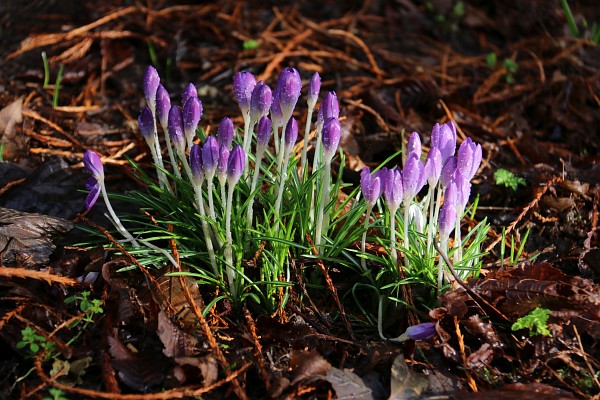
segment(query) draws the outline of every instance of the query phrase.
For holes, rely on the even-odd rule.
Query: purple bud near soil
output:
[[[341,136],[342,130],[341,125],[338,119],[334,117],[325,120],[322,130],[322,138],[323,152],[325,159],[331,161],[335,154],[338,148]]]
[[[292,117],[288,122],[285,131],[285,136],[284,140],[286,151],[290,151],[296,143],[298,135],[298,127],[297,120]]]
[[[172,106],[169,112],[168,121],[168,132],[173,143],[179,148],[185,144],[185,140],[183,124],[183,120],[182,111],[180,107],[176,106]]]
[[[395,169],[391,169],[387,171],[387,173],[384,182],[384,197],[389,209],[395,211],[400,205],[402,201],[403,195],[403,191],[402,174],[399,170]]]
[[[160,83],[160,79],[159,75],[157,71],[153,66],[149,66],[146,70],[144,77],[143,87],[144,95],[148,105],[152,109],[154,109],[156,104],[156,95],[158,87]]]
[[[219,155],[219,145],[217,141],[213,136],[208,136],[203,144],[202,153],[202,158],[205,174],[209,177],[214,176],[215,171],[217,167]]]
[[[204,178],[203,164],[202,159],[202,150],[201,146],[197,144],[193,144],[192,148],[190,150],[190,165],[192,173],[192,177],[194,181],[193,183],[197,186],[201,185]]]
[[[308,94],[308,103],[309,107],[314,107],[318,99],[319,94],[321,87],[321,82],[320,75],[316,71],[311,78],[309,85]]]
[[[282,112],[285,115],[291,115],[300,95],[302,84],[300,75],[296,69],[288,67],[283,70],[279,76],[278,85],[280,86],[279,101]]]
[[[197,90],[194,84],[193,83],[189,83],[185,88],[182,94],[182,105],[184,108],[187,102],[190,98],[198,98],[198,95]]]
[[[227,178],[227,169],[230,152],[228,148],[224,145],[221,145],[219,149],[219,154],[217,170],[217,175],[219,182],[224,182]]]
[[[202,115],[202,110],[203,112],[201,101],[196,97],[190,97],[185,104],[183,109],[183,113],[184,133],[187,139],[191,141],[195,135],[195,132]]]
[[[104,174],[103,165],[100,156],[92,150],[86,150],[83,157],[83,163],[85,167],[92,176],[88,180],[86,183],[86,189],[90,190],[85,201],[87,211],[94,205],[98,198],[101,190],[101,183],[104,179]]]
[[[457,160],[455,156],[451,156],[445,163],[442,168],[440,179],[441,184],[442,188],[447,188],[450,183],[453,179],[456,170]]]
[[[414,132],[410,135],[409,140],[407,146],[407,155],[414,154],[416,154],[418,158],[420,158],[422,154],[422,146],[420,137],[418,133]]]
[[[169,111],[171,107],[170,95],[163,85],[159,85],[156,94],[156,115],[158,120],[163,128],[167,126],[168,122],[168,117]]]
[[[272,103],[272,92],[269,86],[264,83],[263,81],[259,81],[254,88],[251,95],[250,110],[250,116],[252,120],[256,121],[268,113]]]
[[[234,147],[229,156],[227,171],[227,175],[228,183],[231,186],[235,185],[239,180],[243,173],[245,167],[246,161],[246,156],[243,149],[240,145]]]
[[[445,202],[440,211],[439,218],[439,232],[440,236],[443,240],[447,240],[455,226],[456,220],[456,210],[454,206],[448,202]]]
[[[424,185],[425,181],[424,176],[424,166],[417,155],[411,152],[406,162],[402,171],[402,179],[404,194],[404,202],[407,207]]]
[[[146,106],[141,112],[138,118],[138,123],[140,131],[148,143],[153,143],[155,138],[154,135],[154,128],[155,126],[154,121],[154,117],[150,108]]]
[[[437,147],[431,147],[426,159],[424,170],[424,176],[427,180],[430,186],[433,187],[437,184],[441,174],[442,166],[441,153]]]
[[[246,71],[242,71],[234,74],[233,84],[233,88],[234,96],[241,110],[244,115],[248,114],[250,107],[251,96],[253,90],[256,85],[256,81],[254,75],[251,73]]]
[[[430,322],[426,322],[428,323],[423,323],[416,325],[408,327],[405,333],[407,337],[413,340],[425,340],[433,336],[436,332],[436,323]]]
[[[361,190],[366,202],[372,207],[374,206],[378,199],[381,194],[381,179],[376,175],[371,175],[369,167],[365,167],[361,173]]]
[[[266,149],[271,135],[272,125],[271,120],[267,116],[263,116],[258,122],[257,133],[257,148]]]
[[[86,210],[90,210],[98,199],[101,189],[101,185],[95,177],[90,177],[87,181],[85,187],[89,192],[86,198],[85,202]]]
[[[221,121],[218,127],[217,134],[217,140],[220,146],[224,146],[228,149],[230,149],[233,141],[234,133],[234,127],[233,123],[230,118],[226,117],[221,120]]]

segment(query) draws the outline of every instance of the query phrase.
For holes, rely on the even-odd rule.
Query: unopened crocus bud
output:
[[[263,81],[259,81],[254,88],[251,95],[250,108],[250,116],[253,121],[257,121],[263,116],[267,115],[271,106],[272,102],[272,92],[269,86],[264,83]]]
[[[440,177],[440,181],[442,188],[447,188],[450,183],[453,179],[456,169],[457,161],[455,156],[451,156],[445,163],[442,168]]]
[[[194,185],[201,186],[204,176],[202,157],[202,150],[201,146],[197,144],[193,144],[192,148],[190,150],[190,165],[192,173],[192,177]]]
[[[250,108],[251,95],[256,83],[255,76],[251,73],[246,71],[242,71],[234,74],[233,84],[233,88],[234,96],[244,116],[248,115]]]
[[[441,174],[442,166],[441,153],[437,147],[432,147],[429,152],[426,159],[424,170],[424,176],[427,180],[430,186],[433,187],[437,184]]]
[[[150,109],[154,112],[156,105],[156,95],[158,87],[160,83],[160,79],[159,75],[157,71],[153,66],[149,66],[146,70],[144,77],[143,88],[145,98]]]
[[[283,123],[283,116],[281,108],[279,99],[280,89],[279,85],[273,90],[273,100],[271,106],[271,111],[270,109],[272,123],[280,127]]]
[[[189,99],[194,98],[198,98],[198,95],[196,87],[193,83],[189,83],[185,88],[183,92],[182,93],[182,105],[184,108],[186,104]]]
[[[339,118],[340,111],[339,104],[336,93],[330,90],[325,96],[322,102],[319,110],[317,124],[324,124],[325,121],[330,118]]]
[[[384,197],[387,204],[388,208],[394,212],[398,209],[402,201],[403,195],[403,191],[402,174],[399,170],[395,169],[388,170],[385,178],[384,189]]]
[[[230,149],[233,141],[234,133],[234,127],[233,123],[230,118],[226,117],[221,120],[221,121],[218,127],[217,134],[217,140],[220,146],[224,146],[228,149]]]
[[[168,121],[168,116],[171,105],[170,96],[168,92],[163,85],[159,85],[156,94],[156,117],[165,131],[167,129]]]
[[[409,140],[407,146],[407,157],[411,154],[416,154],[418,158],[420,158],[422,154],[422,146],[420,137],[418,133],[414,132],[410,135]]]
[[[310,109],[314,108],[318,99],[319,94],[321,87],[321,82],[320,75],[316,71],[310,81],[308,91],[308,98],[307,102]]]
[[[234,147],[229,156],[227,171],[227,177],[228,183],[230,187],[234,186],[239,180],[243,173],[245,167],[246,161],[246,156],[243,149],[240,145]]]
[[[405,333],[406,337],[410,339],[418,341],[425,340],[433,336],[436,332],[436,323],[430,322],[426,322],[428,323],[423,323],[416,325],[408,327]]]
[[[376,175],[371,175],[369,167],[365,167],[361,173],[361,189],[363,196],[365,200],[369,206],[373,207],[381,194],[381,179]]]
[[[424,166],[415,153],[411,153],[406,161],[406,162],[402,171],[402,179],[404,194],[403,193],[405,207],[408,207],[413,199],[423,186],[425,182],[424,175]]]
[[[444,204],[449,203],[447,204],[454,206],[452,207],[456,207],[459,197],[458,190],[457,186],[455,182],[451,182],[444,192]]]
[[[264,150],[267,146],[271,135],[272,125],[271,120],[267,116],[263,116],[258,123],[257,132],[257,148]]]
[[[205,141],[203,145],[202,152],[202,157],[204,169],[207,179],[212,179],[215,173],[217,167],[219,155],[219,145],[217,141],[213,136],[209,136]]]
[[[172,106],[169,112],[168,121],[168,132],[171,140],[179,153],[183,153],[185,149],[185,138],[184,133],[182,111],[180,107],[176,106]]]
[[[462,142],[459,148],[457,158],[457,170],[459,170],[463,176],[467,177],[470,181],[475,174],[481,162],[482,155],[481,146],[474,143],[471,138],[468,138]]]
[[[454,176],[454,183],[456,184],[458,196],[457,197],[456,207],[459,219],[462,215],[462,214],[468,202],[470,196],[471,190],[471,184],[468,178],[466,177],[457,169]]]
[[[83,163],[85,167],[92,176],[88,180],[86,183],[86,189],[90,190],[85,202],[87,210],[91,209],[97,200],[101,190],[101,183],[104,179],[104,174],[103,165],[100,156],[92,150],[86,150],[83,157]]]
[[[330,161],[334,156],[338,148],[341,136],[342,129],[340,123],[338,119],[334,117],[325,120],[322,130],[322,137],[323,153],[325,160]]]
[[[285,118],[287,118],[291,115],[300,95],[302,84],[300,76],[296,69],[288,67],[282,71],[279,77],[278,85],[280,86],[279,99],[281,109]]]
[[[219,155],[217,169],[217,175],[218,181],[222,184],[224,184],[227,178],[227,169],[230,152],[228,148],[224,145],[221,145],[219,149]]]
[[[183,109],[183,113],[184,133],[187,141],[191,143],[194,138],[198,124],[201,118],[203,109],[200,100],[196,97],[190,97],[185,104]]]
[[[454,206],[448,202],[445,202],[440,211],[439,218],[439,230],[440,238],[444,241],[448,239],[451,233],[455,226],[456,220],[456,210]]]
[[[432,130],[431,141],[431,147],[437,147],[440,151],[442,158],[442,164],[445,164],[448,159],[455,154],[457,137],[456,133],[456,129],[452,121],[442,125],[436,124]]]
[[[144,137],[149,146],[153,145],[155,140],[154,129],[155,125],[153,113],[147,105],[141,112],[138,118],[138,123],[140,131]]]
[[[284,140],[285,146],[286,151],[291,151],[297,140],[298,134],[298,127],[297,120],[292,117],[288,122],[285,131],[285,136]]]

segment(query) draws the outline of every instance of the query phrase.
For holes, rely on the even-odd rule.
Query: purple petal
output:
[[[384,189],[384,196],[388,207],[390,211],[395,212],[398,208],[401,202],[402,202],[403,192],[402,173],[396,169],[391,169],[387,171],[385,180]]]
[[[168,121],[168,114],[171,107],[170,95],[164,87],[163,85],[159,85],[156,95],[156,115],[163,129],[167,127]]]
[[[321,87],[321,81],[320,76],[317,71],[311,78],[308,91],[308,101],[309,107],[314,107],[318,99],[319,94]]]
[[[426,160],[424,170],[424,176],[427,180],[430,186],[435,186],[439,179],[441,174],[442,166],[441,154],[438,148],[434,147],[431,147]]]
[[[439,218],[439,232],[440,236],[443,240],[447,240],[455,226],[456,220],[456,210],[454,206],[449,202],[445,202],[440,211]]]
[[[256,121],[268,113],[272,103],[272,92],[269,86],[260,81],[256,85],[253,90],[251,95],[250,110],[250,115],[252,119]]]
[[[147,141],[154,141],[154,130],[155,124],[154,117],[150,108],[146,106],[141,112],[138,118],[138,123],[140,131],[146,140]]]
[[[287,67],[281,73],[277,85],[280,86],[279,99],[280,106],[284,116],[291,115],[300,95],[302,85],[301,78],[298,72],[295,68],[291,68]]]
[[[194,180],[194,184],[198,186],[203,182],[204,176],[202,157],[202,150],[201,146],[197,144],[193,144],[190,150],[190,156],[189,154],[190,161],[190,165],[192,173],[192,177]]]
[[[239,180],[242,175],[246,162],[246,156],[243,149],[240,145],[236,145],[231,152],[229,156],[227,171],[227,175],[228,183],[230,187],[236,184]]]
[[[424,166],[417,155],[413,153],[411,153],[405,163],[402,173],[402,181],[403,185],[405,206],[408,206],[412,200],[421,189],[423,187],[425,180],[423,179],[424,175]]]
[[[440,179],[441,184],[442,188],[447,188],[450,183],[453,179],[456,168],[457,162],[456,157],[451,156],[445,163],[442,168]]]
[[[297,140],[298,136],[298,127],[297,120],[292,117],[288,122],[285,131],[285,135],[284,140],[285,146],[288,151],[294,146]]]
[[[242,71],[235,74],[233,82],[233,88],[234,96],[243,114],[245,115],[249,112],[250,106],[251,95],[253,90],[256,85],[256,81],[254,75],[251,73],[246,71]]]
[[[260,120],[258,124],[257,131],[257,147],[265,149],[267,146],[271,135],[272,125],[271,120],[267,116],[263,116]]]
[[[193,83],[189,83],[185,88],[182,94],[182,105],[184,108],[186,104],[189,99],[194,98],[198,98],[198,95],[197,90],[194,84]]]
[[[227,178],[227,170],[230,153],[229,149],[222,144],[219,149],[219,156],[217,170],[217,177],[220,182],[224,182]]]
[[[418,133],[414,132],[410,135],[409,140],[407,146],[407,155],[414,154],[416,154],[418,158],[420,158],[422,154],[422,146],[420,137]]]
[[[91,187],[87,187],[91,180],[88,180],[88,184],[86,184],[86,188],[90,190],[90,191],[87,196],[85,201],[86,209],[89,210],[91,209],[97,200],[99,196],[101,190],[101,186],[98,181],[96,181],[93,177],[90,179],[94,179],[95,183]]]
[[[100,181],[104,179],[104,175],[103,166],[100,156],[92,150],[86,150],[83,157],[83,161],[84,165],[88,171],[96,180]]]
[[[143,89],[145,98],[149,107],[154,110],[156,106],[156,95],[158,87],[160,83],[160,78],[157,71],[153,66],[149,66],[146,71],[144,77]]]
[[[335,154],[338,148],[341,136],[342,129],[340,123],[338,119],[333,117],[326,120],[322,129],[322,136],[323,154],[327,160],[331,160]]]
[[[199,122],[201,118],[203,109],[201,101],[196,97],[190,97],[186,102],[183,109],[182,115],[184,127],[184,132],[185,136],[188,140],[192,141]]]
[[[219,144],[224,146],[228,149],[230,149],[233,141],[234,133],[234,127],[233,123],[230,118],[226,117],[221,120],[221,121],[218,127],[217,134],[217,140]]]
[[[436,332],[436,323],[430,322],[426,322],[428,323],[423,323],[416,325],[408,327],[406,331],[406,335],[413,340],[425,340],[433,336]]]
[[[176,146],[180,147],[185,144],[184,141],[185,137],[184,134],[183,119],[182,112],[181,108],[177,106],[172,106],[169,112],[168,121],[168,132],[172,141]]]
[[[204,170],[206,174],[210,177],[214,174],[218,163],[219,153],[219,146],[217,141],[213,136],[209,136],[205,141],[203,145],[202,152],[202,158]]]

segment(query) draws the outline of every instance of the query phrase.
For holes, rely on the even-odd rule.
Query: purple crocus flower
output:
[[[361,190],[367,204],[373,208],[378,199],[381,194],[382,189],[381,184],[381,179],[375,174],[371,174],[369,167],[365,167],[361,173]]]
[[[336,93],[330,90],[325,96],[323,100],[319,109],[317,120],[318,125],[322,126],[327,119],[332,118],[339,118],[340,111],[339,104]]]
[[[416,195],[424,185],[425,181],[424,176],[424,166],[417,155],[413,153],[411,153],[405,163],[402,173],[403,195],[405,207],[408,207]]]
[[[456,209],[459,217],[462,217],[462,214],[468,202],[470,196],[471,188],[471,184],[468,178],[466,177],[457,169],[455,173],[454,179],[457,189],[457,194]]]
[[[189,99],[194,98],[198,98],[198,95],[196,87],[193,83],[189,83],[185,88],[183,92],[182,93],[182,105],[184,108],[186,104]]]
[[[426,159],[425,163],[424,172],[424,176],[427,180],[429,184],[432,188],[437,184],[441,174],[442,168],[442,164],[441,153],[437,147],[432,147],[429,152]]]
[[[422,146],[420,137],[418,133],[414,132],[410,135],[409,140],[407,146],[407,155],[410,156],[410,154],[416,154],[418,158],[420,158],[422,153]]]
[[[192,148],[190,150],[190,165],[192,173],[192,177],[194,185],[201,186],[204,176],[202,154],[202,150],[201,146],[197,144],[193,144]]]
[[[468,138],[462,142],[459,148],[457,158],[457,170],[459,170],[463,176],[467,177],[470,181],[475,174],[481,162],[482,155],[481,146],[474,143],[471,138]]]
[[[444,193],[444,204],[448,203],[450,205],[454,207],[456,207],[457,204],[459,200],[459,195],[457,186],[455,182],[451,182],[449,186],[446,189]]]
[[[455,206],[448,201],[445,201],[440,211],[439,218],[439,229],[440,239],[443,241],[447,241],[449,237],[455,226],[456,220],[456,210]]]
[[[168,123],[168,116],[171,105],[170,96],[168,92],[163,85],[159,85],[156,94],[156,116],[165,131]]]
[[[280,87],[278,84],[273,91],[273,99],[270,112],[272,123],[280,127],[283,123],[283,114],[281,108],[279,99],[280,95]]]
[[[154,130],[155,125],[153,113],[147,105],[141,112],[138,118],[138,123],[140,131],[149,145],[153,144],[155,139]]]
[[[388,207],[391,211],[395,212],[399,207],[402,201],[403,195],[403,189],[402,174],[399,170],[395,169],[388,170],[385,178],[383,187],[384,197],[386,201]]]
[[[219,155],[217,169],[217,175],[218,181],[223,185],[227,178],[227,169],[230,152],[228,148],[224,145],[221,145],[219,149]]]
[[[431,322],[428,322],[408,327],[405,333],[406,336],[410,339],[418,341],[425,340],[433,336],[436,332],[436,323]]]
[[[244,116],[248,115],[250,108],[250,104],[252,92],[256,84],[255,76],[251,73],[246,71],[242,71],[234,74],[233,84],[233,88],[234,96]]]
[[[234,127],[233,123],[230,118],[226,117],[221,120],[221,121],[218,127],[217,134],[217,140],[220,145],[224,146],[228,149],[230,149],[233,141],[234,133]]]
[[[160,83],[160,79],[159,75],[157,71],[153,66],[149,66],[146,70],[144,77],[143,88],[144,94],[147,104],[151,110],[155,110],[156,104],[156,96],[158,87]]]
[[[180,107],[176,106],[172,106],[169,112],[168,121],[168,130],[171,140],[178,151],[178,152],[183,153],[185,149],[185,141],[183,121],[182,111]]]
[[[449,158],[455,154],[457,138],[456,129],[453,123],[451,121],[442,125],[437,124],[433,127],[431,137],[431,147],[437,147],[440,151],[442,158],[442,164],[444,165]]]
[[[257,148],[263,150],[267,147],[270,137],[272,128],[272,124],[270,119],[265,115],[259,120],[257,130]]]
[[[443,165],[440,177],[440,181],[442,188],[446,188],[454,178],[455,170],[456,172],[457,160],[455,156],[450,156]]]
[[[83,157],[83,163],[85,167],[92,176],[88,180],[86,183],[86,189],[90,190],[85,202],[87,211],[94,205],[98,198],[102,187],[102,183],[104,180],[104,174],[103,165],[100,156],[92,150],[86,150]]]
[[[289,118],[291,115],[300,95],[302,84],[300,75],[295,68],[288,67],[283,70],[279,76],[278,85],[280,86],[279,101],[284,118]]]
[[[271,106],[272,102],[272,92],[269,86],[264,83],[263,81],[259,81],[254,88],[251,95],[250,108],[250,116],[253,121],[257,121],[263,116],[267,115]]]
[[[287,152],[291,151],[297,140],[298,134],[298,127],[297,120],[292,117],[288,122],[285,131],[284,144],[285,142],[285,148]]]
[[[208,180],[213,178],[217,167],[219,155],[219,145],[217,141],[213,136],[209,136],[205,141],[202,150],[202,158],[204,170]]]
[[[227,178],[229,186],[232,187],[238,182],[243,173],[246,163],[246,156],[243,149],[241,145],[236,145],[231,152],[229,156],[227,171]]]
[[[321,82],[320,75],[316,71],[311,78],[309,85],[308,94],[308,100],[307,102],[310,108],[314,108],[318,99],[319,94],[321,87]]]
[[[322,136],[323,154],[326,161],[331,161],[335,154],[338,148],[341,136],[342,129],[340,123],[338,119],[333,117],[326,120],[322,129]]]
[[[193,142],[197,127],[202,115],[203,110],[201,101],[196,97],[189,97],[186,102],[183,109],[183,116],[184,132],[186,139],[189,143]]]

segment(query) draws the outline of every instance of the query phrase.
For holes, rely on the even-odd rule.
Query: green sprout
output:
[[[259,48],[260,46],[259,42],[255,40],[250,39],[243,42],[243,50],[246,51],[254,50]]]
[[[491,52],[486,55],[486,64],[491,68],[495,67],[497,64],[497,56],[495,52]]]
[[[518,186],[526,186],[526,181],[524,178],[516,176],[515,174],[505,169],[502,168],[495,171],[494,176],[496,185],[500,186],[504,186],[510,188],[514,191],[518,190]]]
[[[596,45],[600,42],[600,25],[595,22],[590,27],[585,17],[582,22],[582,26],[584,33],[582,36],[581,34],[567,0],[560,0],[561,5],[565,14],[567,20],[567,24],[571,33],[575,38],[588,37],[593,44]]]
[[[43,89],[46,89],[49,83],[50,75],[50,69],[48,59],[45,51],[42,51],[41,55],[42,57],[44,72],[44,76]]]
[[[547,322],[549,317],[552,311],[547,309],[537,307],[528,314],[518,319],[511,327],[512,331],[517,331],[523,329],[529,329],[529,336],[533,336],[538,334],[546,336],[551,336],[551,332],[549,330],[547,326]]]
[[[44,396],[44,400],[68,400],[64,391],[57,388],[50,388],[48,391],[50,395],[45,397]]]
[[[61,64],[56,80],[54,87],[53,102],[53,106],[54,108],[58,107],[59,93],[64,70],[64,65]]]

